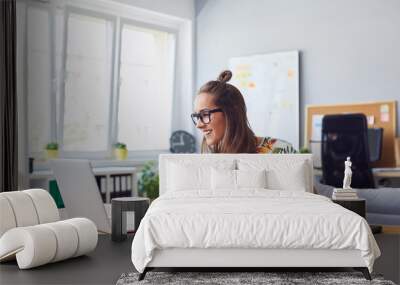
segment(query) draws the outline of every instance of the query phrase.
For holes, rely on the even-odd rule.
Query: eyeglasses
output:
[[[202,123],[205,124],[209,124],[211,121],[211,114],[214,113],[218,112],[222,112],[224,111],[220,108],[216,108],[211,110],[205,109],[201,111],[198,113],[193,113],[191,114],[191,118],[195,126],[198,122],[200,119]]]

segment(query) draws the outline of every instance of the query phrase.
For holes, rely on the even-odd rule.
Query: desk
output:
[[[130,175],[131,177],[132,192],[132,196],[137,196],[137,186],[136,167],[93,167],[92,169],[94,176],[105,176],[106,178],[105,188],[106,192],[106,203],[109,204],[111,199],[110,198],[110,194],[112,187],[112,182],[111,175]],[[49,181],[55,179],[51,170],[38,170],[30,173],[30,180],[45,180],[47,186]]]
[[[396,168],[373,168],[372,170],[375,181],[375,184],[383,187],[387,187],[400,188],[400,168],[398,167]]]
[[[400,167],[396,167],[398,168],[372,168],[372,172],[374,177],[379,178],[400,178]],[[320,169],[315,169],[314,167],[313,171],[315,176],[322,176],[322,170]]]
[[[396,167],[398,168],[372,168],[372,172],[374,177],[376,187],[387,187],[400,188],[400,167]],[[318,177],[322,177],[322,170],[320,169],[313,169],[313,171],[314,175]]]
[[[395,167],[397,168],[373,168],[372,170],[374,177],[381,178],[400,178],[400,167]]]

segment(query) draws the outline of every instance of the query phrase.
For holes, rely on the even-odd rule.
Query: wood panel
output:
[[[305,141],[304,145],[309,146],[309,142],[312,136],[312,119],[313,115],[343,114],[344,113],[362,113],[367,116],[374,116],[374,123],[368,125],[368,127],[383,128],[383,140],[382,155],[380,160],[372,164],[373,167],[395,167],[395,155],[394,142],[396,135],[396,101],[380,101],[378,102],[332,105],[310,105],[306,107],[306,126]],[[387,115],[383,115],[383,113],[387,113]]]

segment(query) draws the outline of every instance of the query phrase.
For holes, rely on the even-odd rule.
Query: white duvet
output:
[[[132,248],[132,261],[136,269],[141,273],[152,258],[155,249],[176,248],[272,248],[277,249],[284,248],[297,249],[359,249],[367,267],[372,272],[374,260],[380,256],[380,251],[365,219],[354,213],[345,209],[322,196],[304,192],[294,191],[283,191],[259,189],[242,190],[238,191],[220,191],[212,193],[193,191],[185,191],[166,193],[154,201],[141,222],[133,241]]]

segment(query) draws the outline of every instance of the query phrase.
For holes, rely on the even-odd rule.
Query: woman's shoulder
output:
[[[257,153],[297,153],[296,149],[288,142],[284,140],[266,136],[268,137],[256,137],[257,141]]]

